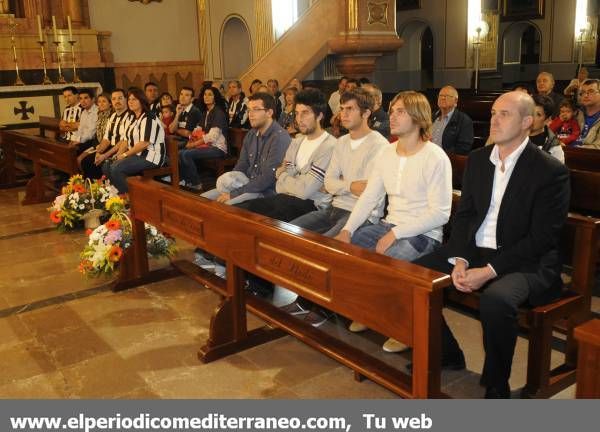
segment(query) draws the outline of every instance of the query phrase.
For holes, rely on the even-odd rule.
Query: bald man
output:
[[[560,276],[561,266],[558,251],[559,234],[567,216],[570,194],[568,168],[545,152],[540,151],[529,139],[528,134],[533,122],[534,102],[530,96],[522,92],[513,91],[500,96],[492,105],[490,134],[495,144],[471,151],[466,167],[460,203],[454,218],[449,242],[438,250],[415,261],[426,267],[451,274],[454,288],[467,293],[480,291],[480,318],[482,323],[485,360],[481,381],[486,387],[485,398],[510,398],[509,378],[518,331],[517,318],[518,307],[526,303],[536,306],[551,302],[560,296],[562,284]],[[442,367],[453,369],[465,368],[464,354],[444,320],[442,332]]]
[[[468,154],[472,148],[474,135],[472,119],[466,114],[457,109],[458,97],[458,92],[453,86],[445,86],[440,91],[438,95],[438,106],[439,110],[435,113],[432,129],[432,136],[431,141],[440,146],[448,153],[452,153],[464,155]]]
[[[552,99],[554,107],[552,113],[552,117],[556,117],[558,114],[560,109],[560,105],[564,98],[563,96],[555,92],[554,93],[555,80],[552,74],[548,72],[540,72],[536,79],[536,93],[542,95],[549,97]]]

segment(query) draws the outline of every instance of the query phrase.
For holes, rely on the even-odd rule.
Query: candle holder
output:
[[[62,67],[60,54],[59,49],[60,45],[60,41],[55,40],[53,43],[55,45],[56,49],[57,60],[58,68],[58,79],[57,83],[60,84],[66,84],[66,80],[62,74]]]
[[[21,86],[25,85],[20,76],[16,47],[15,42],[15,31],[18,24],[11,20],[9,23],[9,28],[11,36],[11,45],[13,53],[13,60],[15,64],[16,79],[13,85],[17,86]]]
[[[44,47],[46,43],[44,40],[39,40],[36,42],[40,45],[41,53],[41,58],[43,66],[44,75],[42,84],[47,85],[52,84],[52,82],[49,77],[47,73],[47,66],[46,62],[45,49]]]
[[[73,73],[73,83],[80,83],[82,82],[80,78],[78,77],[77,72],[75,59],[74,46],[77,42],[74,40],[69,40],[68,43],[70,44],[71,52],[72,63]]]

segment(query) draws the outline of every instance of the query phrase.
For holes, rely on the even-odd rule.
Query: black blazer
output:
[[[564,165],[529,141],[514,168],[502,200],[498,217],[496,236],[498,251],[489,261],[499,276],[515,272],[523,272],[530,285],[529,303],[533,305],[544,304],[560,295],[561,282],[560,278],[561,266],[558,250],[560,232],[567,216],[570,196],[569,171]],[[491,199],[495,167],[489,159],[493,146],[489,145],[471,152],[466,165],[460,202],[453,221],[450,240],[445,249],[448,257],[464,257],[474,266],[486,265],[480,261],[475,242],[475,235],[487,215]]]
[[[456,109],[455,109],[444,130],[442,137],[442,148],[448,153],[452,153],[466,155],[470,152],[472,147],[474,138],[473,123],[471,118],[466,114]],[[440,114],[438,110],[434,120],[438,118]]]

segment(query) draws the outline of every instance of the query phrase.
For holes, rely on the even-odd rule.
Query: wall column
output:
[[[274,42],[272,19],[272,15],[271,0],[254,0],[254,9],[256,24],[256,40],[254,46],[254,61],[257,60],[273,46]]]

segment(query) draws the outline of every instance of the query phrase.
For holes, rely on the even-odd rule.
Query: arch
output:
[[[237,79],[248,69],[252,62],[252,48],[249,29],[246,23],[241,16],[235,15],[231,15],[225,20],[221,30],[220,47],[221,68],[223,79]]]
[[[423,20],[415,19],[404,23],[399,27],[397,32],[404,42],[403,46],[397,51],[397,70],[408,72],[409,84],[409,88],[425,88],[433,84],[433,74],[435,57],[434,54],[435,33],[429,23]]]
[[[502,64],[538,64],[540,60],[541,46],[541,32],[538,26],[528,21],[514,22],[505,29],[502,35]]]

